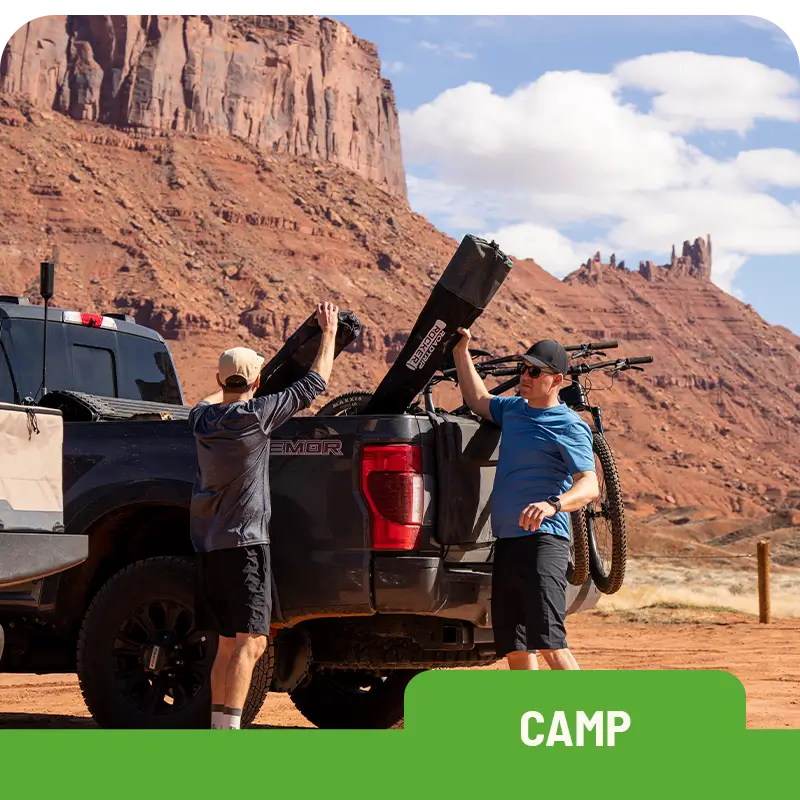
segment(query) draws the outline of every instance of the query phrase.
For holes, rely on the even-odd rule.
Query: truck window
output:
[[[11,403],[15,401],[11,375],[4,350],[0,346],[0,402]]]
[[[117,397],[116,374],[113,354],[110,350],[78,344],[72,346],[73,389],[89,394],[111,397]]]
[[[42,377],[42,339],[43,323],[37,320],[21,319],[4,319],[2,325],[2,337],[21,399],[28,397],[35,397],[41,385]],[[65,326],[59,322],[49,322],[48,329],[47,389],[69,388],[69,360],[66,356],[66,344],[63,330]]]
[[[118,334],[117,339],[119,394],[122,397],[182,406],[183,401],[178,380],[168,351],[165,345],[158,341],[134,335]]]
[[[47,387],[49,391],[68,390],[98,395],[179,405],[183,404],[179,383],[167,348],[162,342],[133,334],[55,322],[48,323]],[[27,319],[4,319],[1,334],[21,398],[35,396],[41,384],[42,372],[42,321]],[[11,381],[4,377],[2,351],[0,351],[0,392],[14,391],[5,387]]]

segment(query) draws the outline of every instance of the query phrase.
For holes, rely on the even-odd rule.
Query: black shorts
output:
[[[498,539],[495,544],[492,584],[491,613],[497,655],[501,658],[511,652],[561,649],[567,647],[565,630],[567,574],[569,555],[569,540],[554,535],[540,533],[511,538]]]
[[[235,638],[237,633],[269,635],[272,605],[270,554],[269,545],[260,545],[227,549],[196,554],[197,572],[196,607],[198,629],[214,632],[223,637]]]

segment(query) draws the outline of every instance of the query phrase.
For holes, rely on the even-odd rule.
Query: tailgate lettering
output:
[[[340,440],[318,440],[272,440],[270,444],[270,455],[307,455],[311,456],[330,455],[343,456],[342,443]]]

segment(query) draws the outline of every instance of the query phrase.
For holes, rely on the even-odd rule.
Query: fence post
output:
[[[759,610],[760,623],[767,624],[771,623],[770,590],[770,543],[768,539],[759,541],[757,545]]]

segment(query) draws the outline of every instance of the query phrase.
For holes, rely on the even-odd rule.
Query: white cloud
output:
[[[409,168],[409,195],[416,210],[446,221],[471,219],[475,231],[492,231],[500,245],[520,257],[530,257],[559,276],[576,268],[596,249],[625,258],[625,252],[657,253],[710,231],[714,241],[713,280],[730,292],[735,274],[749,256],[759,254],[800,254],[800,203],[786,204],[768,194],[774,186],[786,190],[800,189],[800,153],[784,148],[748,149],[727,160],[715,158],[684,139],[687,130],[748,130],[759,118],[800,122],[800,83],[793,77],[748,60],[690,53],[669,53],[637,58],[619,65],[609,75],[553,71],[503,97],[482,83],[468,83],[444,92],[434,100],[400,116],[404,152]],[[574,243],[563,233],[564,227],[587,223],[600,232],[600,242]],[[653,108],[643,112],[623,98],[625,87],[654,92]],[[424,167],[430,178],[414,177],[414,165]]]
[[[654,93],[652,116],[663,121],[671,130],[682,132],[701,130],[732,131],[743,134],[751,129],[758,119],[773,119],[793,122],[800,121],[800,80],[783,72],[745,58],[712,55],[690,52],[670,52],[641,56],[618,65],[613,74],[622,86]]]
[[[743,151],[738,154],[736,160],[729,166],[742,183],[752,186],[770,186],[786,188],[800,188],[800,153],[785,149],[771,148],[767,149]]]
[[[507,97],[497,96],[487,84],[469,83],[443,93],[432,102],[402,116],[403,148],[410,163],[435,164],[444,175],[463,172],[463,158],[470,158],[469,169],[462,177],[473,180],[477,187],[493,177],[507,186],[526,186],[533,190],[592,193],[608,181],[613,181],[615,189],[627,191],[648,188],[661,189],[673,185],[685,168],[702,159],[702,154],[630,107],[621,105],[615,96],[616,83],[608,76],[571,72],[546,74]]]
[[[522,223],[479,234],[483,238],[499,242],[504,252],[519,258],[522,254],[533,259],[541,266],[545,265],[549,271],[559,277],[563,277],[573,271],[590,256],[599,251],[607,257],[609,253],[608,246],[601,242],[576,244],[555,229],[531,223]]]

